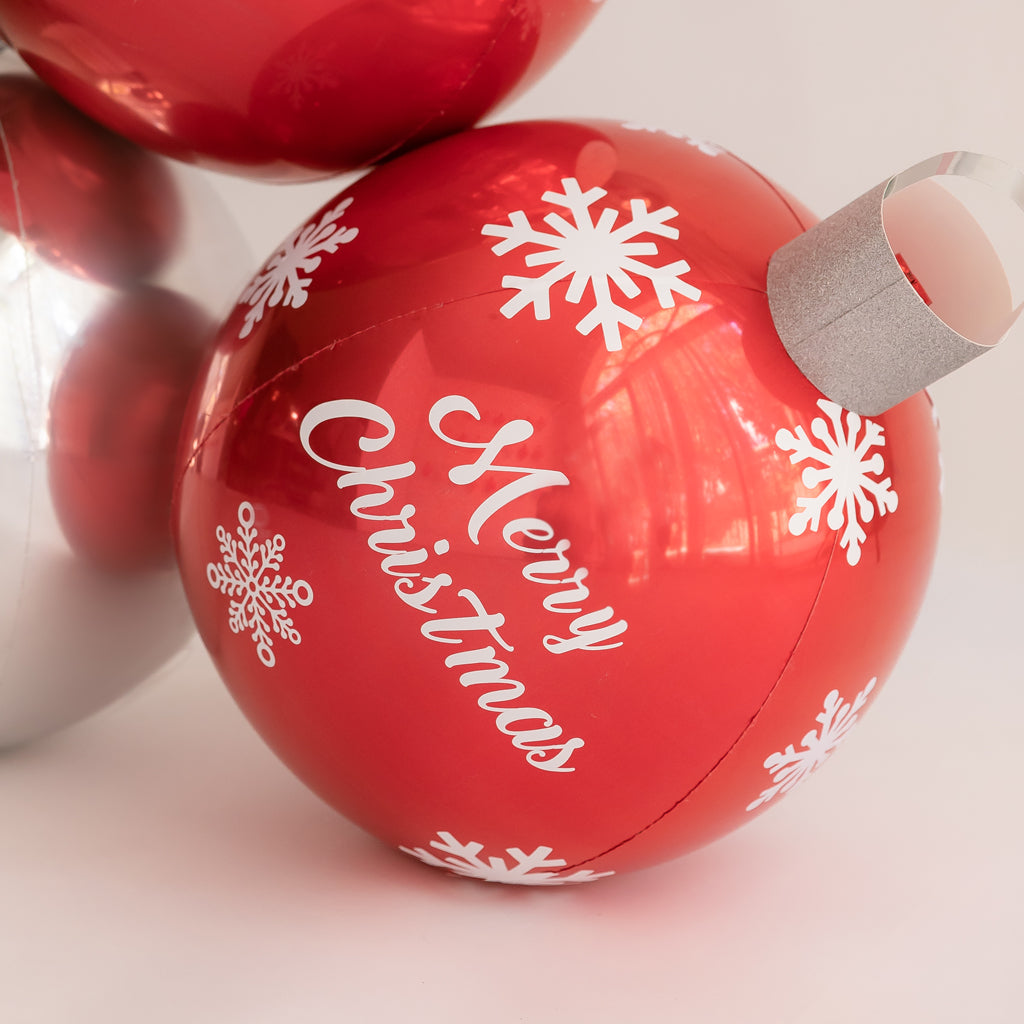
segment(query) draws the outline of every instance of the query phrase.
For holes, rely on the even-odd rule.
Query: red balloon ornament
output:
[[[171,7],[120,0],[68,0],[40,5],[30,0],[0,0],[0,30],[39,75],[87,114],[138,143],[183,160],[252,177],[284,181],[310,180],[357,168],[473,124],[495,106],[537,79],[575,39],[599,7],[593,0],[293,0],[285,5],[276,0],[183,0]]]
[[[278,755],[324,799],[377,836],[428,863],[486,880],[541,885],[586,881],[673,857],[717,837],[769,806],[825,759],[875,697],[911,628],[933,560],[939,513],[939,465],[932,402],[921,392],[881,414],[864,417],[825,398],[796,367],[776,333],[765,287],[770,257],[814,224],[812,214],[736,157],[700,140],[605,122],[532,123],[486,128],[444,140],[375,170],[324,207],[267,261],[222,329],[212,367],[193,398],[174,523],[185,588],[203,639],[241,708]]]
[[[90,121],[30,75],[9,51],[0,60],[0,299],[3,303],[0,388],[0,560],[5,568],[0,593],[0,749],[37,738],[87,716],[160,669],[191,637],[191,624],[174,563],[169,517],[175,455],[186,400],[227,295],[237,286],[223,268],[237,266],[245,250],[222,208],[191,175]]]
[[[129,284],[159,272],[178,246],[182,213],[180,197],[165,162],[96,126],[59,98],[51,89],[23,73],[13,70],[0,76],[0,112],[8,153],[0,170],[0,231],[15,235],[46,263],[81,277],[116,286]],[[16,178],[15,167],[31,167],[33,173]]]
[[[135,572],[165,567],[173,562],[169,524],[176,447],[186,403],[215,324],[202,308],[176,292],[142,285],[117,296],[86,325],[56,379],[50,401],[48,469],[51,499],[64,536],[75,554],[104,569]]]

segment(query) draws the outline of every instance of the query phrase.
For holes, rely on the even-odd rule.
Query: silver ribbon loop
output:
[[[888,235],[882,206],[913,186],[942,175],[955,175],[988,185],[1024,210],[1024,174],[1002,161],[975,153],[951,152],[928,159],[892,177],[778,250],[770,260],[767,282],[769,303],[775,326],[787,352],[808,379],[832,401],[866,416],[879,414],[986,351],[1001,339],[1017,317],[1001,265],[989,243],[980,260],[959,245],[966,221],[982,244],[988,241],[965,207],[934,183],[909,204],[910,192],[893,204],[912,213],[893,216]],[[901,252],[913,248],[933,270],[937,259],[962,263],[941,273],[936,293],[925,275],[920,280]],[[977,289],[971,281],[983,268],[993,288]]]

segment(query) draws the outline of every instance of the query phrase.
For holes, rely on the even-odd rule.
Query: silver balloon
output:
[[[207,335],[241,286],[250,258],[236,226],[198,173],[143,152],[81,117],[41,84],[8,52],[0,56],[0,624],[0,748],[38,737],[88,715],[159,670],[191,638],[191,623],[173,561],[168,522],[174,446],[182,410]]]

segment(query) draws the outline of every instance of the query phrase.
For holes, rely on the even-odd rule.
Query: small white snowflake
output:
[[[285,542],[280,533],[263,542],[256,541],[255,510],[250,502],[242,502],[238,509],[237,540],[221,525],[215,530],[223,558],[221,563],[208,563],[206,570],[209,584],[221,593],[232,597],[229,607],[229,627],[235,634],[249,630],[261,662],[268,667],[274,667],[273,632],[297,646],[302,641],[286,609],[310,605],[313,599],[313,591],[309,583],[279,574]]]
[[[502,314],[509,319],[530,305],[537,320],[550,319],[550,289],[558,282],[570,277],[565,298],[576,305],[582,301],[589,284],[594,306],[575,326],[585,336],[600,325],[608,351],[622,349],[621,325],[636,330],[643,322],[641,317],[620,305],[611,294],[612,283],[625,298],[635,298],[642,290],[633,278],[645,278],[651,283],[662,309],[674,307],[677,294],[696,301],[702,292],[680,278],[690,267],[684,259],[659,268],[639,261],[634,257],[658,255],[656,242],[634,240],[643,233],[677,240],[680,231],[666,223],[679,212],[667,206],[651,211],[642,198],[630,199],[630,219],[616,229],[618,210],[603,207],[595,224],[590,207],[608,193],[597,186],[583,193],[576,178],[562,179],[563,192],[549,191],[542,194],[543,201],[570,211],[572,223],[556,212],[543,217],[551,232],[534,229],[524,211],[511,212],[508,225],[486,224],[481,233],[505,239],[492,248],[499,257],[523,245],[541,248],[524,256],[526,267],[552,266],[540,277],[504,276],[501,286],[516,289],[518,294],[501,307]]]
[[[439,839],[429,843],[443,857],[422,848],[399,847],[402,851],[417,858],[426,864],[444,869],[461,876],[476,878],[489,882],[522,885],[557,885],[592,881],[614,874],[614,871],[599,872],[580,870],[568,875],[558,875],[556,871],[539,869],[560,869],[566,866],[566,860],[550,857],[553,848],[541,846],[529,853],[514,847],[507,848],[508,861],[503,857],[490,856],[486,860],[482,858],[483,844],[476,842],[460,843],[450,832],[437,831]]]
[[[859,713],[876,683],[877,677],[870,680],[864,690],[858,693],[852,703],[844,702],[835,688],[825,698],[823,711],[815,717],[821,729],[809,731],[801,740],[801,749],[797,751],[791,743],[784,751],[772,753],[762,764],[772,775],[773,785],[762,792],[745,810],[752,811],[780,793],[785,794],[806,778],[824,762],[857,722]]]
[[[664,134],[672,138],[680,140],[695,148],[700,152],[708,156],[715,157],[722,155],[726,150],[713,142],[706,139],[694,137],[680,131],[642,124],[635,122],[625,122],[621,126],[628,130]]]
[[[806,466],[800,478],[808,489],[826,484],[819,493],[811,497],[796,499],[799,510],[789,518],[788,527],[792,535],[799,535],[809,528],[814,532],[818,531],[822,511],[827,509],[826,525],[834,531],[845,525],[839,544],[845,549],[848,564],[856,566],[861,556],[861,546],[867,536],[863,525],[873,520],[876,507],[880,515],[895,511],[898,505],[898,494],[891,489],[891,478],[876,479],[885,469],[883,455],[877,451],[869,455],[870,449],[885,446],[884,429],[876,423],[825,399],[817,402],[827,418],[815,417],[811,425],[811,433],[823,444],[819,448],[809,439],[803,427],[798,425],[795,433],[784,428],[776,432],[775,443],[781,450],[791,452],[790,461],[794,464],[808,459],[818,463],[820,467]],[[846,427],[841,423],[844,411],[846,415]],[[864,434],[858,438],[863,424]]]
[[[944,463],[941,445],[938,446],[937,454],[938,466],[938,493],[941,500],[944,496]],[[941,436],[941,426],[937,408],[929,395],[929,400],[931,404],[931,413],[934,430],[937,436]]]
[[[305,303],[311,278],[307,276],[319,267],[323,253],[335,253],[340,245],[350,243],[358,235],[358,228],[339,227],[337,222],[354,200],[348,197],[324,213],[319,221],[313,221],[301,227],[288,238],[271,257],[242,293],[239,302],[251,307],[246,313],[239,337],[244,339],[262,319],[268,307],[287,306],[298,309]]]

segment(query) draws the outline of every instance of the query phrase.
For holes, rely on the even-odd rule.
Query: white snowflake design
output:
[[[217,526],[216,534],[223,559],[220,563],[208,563],[206,569],[209,586],[232,598],[229,607],[229,627],[235,634],[249,630],[260,660],[268,668],[274,666],[276,658],[273,648],[273,632],[296,646],[301,643],[301,637],[287,610],[310,605],[313,599],[313,591],[309,583],[286,576],[282,578],[279,572],[286,541],[279,533],[264,542],[256,541],[255,510],[250,502],[242,502],[238,508],[238,540],[223,526]]]
[[[799,510],[789,518],[788,529],[794,535],[802,535],[808,528],[815,533],[819,528],[822,511],[827,508],[826,524],[833,531],[845,526],[839,541],[849,565],[855,566],[861,558],[861,547],[867,536],[863,526],[874,518],[876,508],[881,516],[898,508],[898,494],[892,490],[890,478],[876,479],[885,469],[882,453],[870,449],[885,446],[884,429],[876,423],[825,399],[817,402],[826,417],[814,417],[810,432],[822,443],[820,448],[810,440],[801,425],[794,432],[784,428],[776,432],[775,443],[781,450],[791,452],[790,461],[795,464],[809,459],[821,465],[804,467],[801,480],[808,489],[826,484],[819,493],[811,497],[796,499]],[[844,411],[846,415],[845,429],[842,422]]]
[[[621,127],[628,130],[652,133],[663,134],[675,139],[683,141],[705,155],[713,157],[719,156],[726,152],[724,148],[709,140],[694,137],[680,131],[642,124],[635,122],[624,122]]]
[[[535,229],[522,209],[509,214],[509,224],[486,224],[481,230],[483,234],[504,239],[491,250],[500,257],[521,246],[539,246],[540,250],[526,254],[524,261],[527,267],[552,266],[539,277],[504,276],[501,286],[516,289],[518,293],[501,307],[501,313],[509,319],[530,305],[537,321],[550,319],[551,286],[570,277],[565,298],[576,305],[582,301],[589,284],[594,306],[575,326],[585,336],[600,325],[608,352],[622,349],[621,326],[636,330],[643,322],[641,317],[622,306],[612,297],[611,284],[626,298],[635,298],[642,291],[634,278],[645,278],[651,283],[662,309],[674,307],[677,294],[696,301],[702,292],[680,278],[691,267],[684,259],[657,268],[634,258],[658,254],[656,242],[635,240],[644,233],[677,240],[679,230],[666,223],[679,213],[668,205],[652,211],[641,198],[630,199],[630,220],[615,228],[619,210],[603,207],[595,224],[590,208],[608,192],[598,186],[583,192],[576,178],[566,178],[561,181],[564,192],[546,191],[541,199],[570,212],[572,224],[557,212],[543,217],[551,232]]]
[[[438,853],[419,848],[399,847],[402,851],[429,865],[447,870],[457,875],[506,884],[547,886],[588,882],[614,874],[613,871],[599,872],[579,870],[567,875],[558,875],[555,871],[538,869],[560,869],[566,866],[566,860],[551,857],[552,847],[540,846],[528,853],[512,846],[504,851],[508,858],[497,856],[482,858],[483,844],[476,842],[461,843],[449,832],[437,831],[438,840],[432,840],[430,844]]]
[[[825,762],[835,748],[846,736],[858,720],[858,714],[866,702],[877,681],[877,677],[870,680],[864,690],[858,693],[852,703],[845,702],[835,688],[824,699],[823,711],[815,717],[821,728],[809,731],[801,740],[801,749],[796,750],[791,743],[784,751],[772,753],[762,764],[771,773],[773,785],[763,791],[757,799],[747,805],[746,810],[750,812],[778,795],[787,793]]]
[[[319,267],[323,253],[335,253],[340,245],[349,243],[356,238],[359,229],[354,227],[339,227],[337,223],[354,200],[347,197],[324,213],[319,221],[313,221],[301,227],[282,244],[244,290],[239,300],[239,304],[247,304],[251,307],[246,313],[238,338],[246,338],[264,316],[267,308],[281,305],[299,309],[305,302],[311,278],[301,274],[309,275]]]

